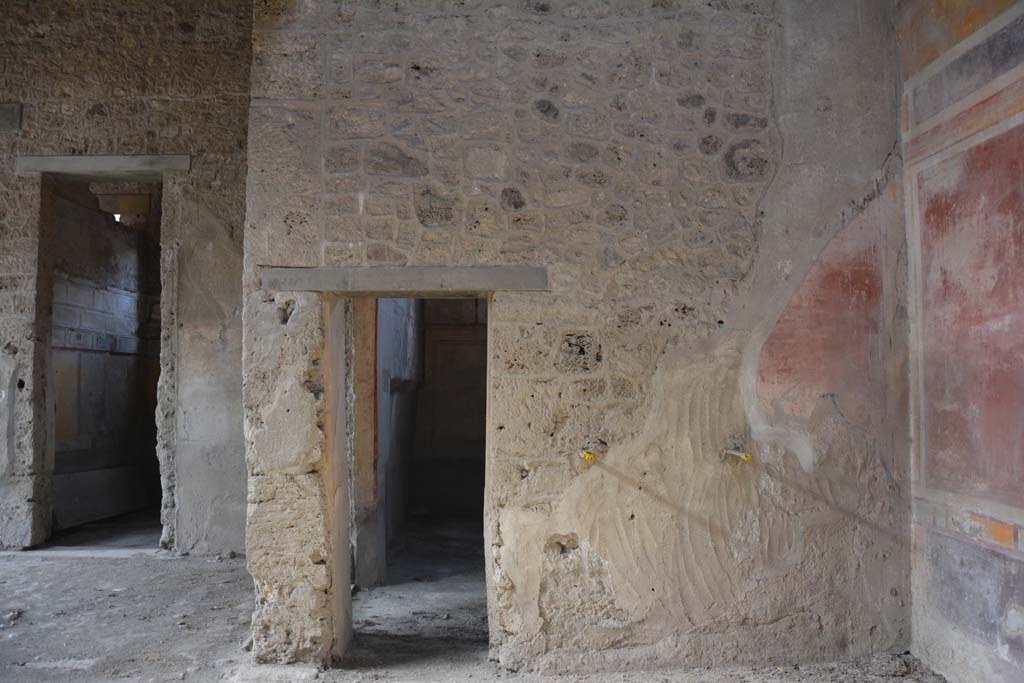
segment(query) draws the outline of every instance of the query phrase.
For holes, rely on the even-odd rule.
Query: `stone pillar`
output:
[[[316,294],[250,292],[245,304],[244,371],[245,432],[249,480],[248,491],[247,560],[256,588],[256,607],[253,620],[253,653],[259,662],[328,661],[337,631],[344,645],[345,627],[339,629],[335,587],[347,597],[349,580],[347,467],[342,459],[329,457],[335,449],[340,456],[345,453],[344,322],[325,314],[325,305]],[[337,337],[328,344],[325,325],[328,318],[333,319]]]
[[[42,543],[49,536],[53,461],[52,422],[48,418],[51,388],[48,381],[49,318],[52,295],[52,216],[49,183],[37,175],[0,177],[9,199],[0,204],[0,293],[0,548],[23,548]]]

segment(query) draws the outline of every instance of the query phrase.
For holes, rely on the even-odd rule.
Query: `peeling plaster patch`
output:
[[[759,548],[761,527],[758,512],[752,510],[739,517],[729,539],[729,551],[737,562],[752,560],[754,556],[751,550]]]
[[[586,541],[580,541],[576,534],[550,536],[544,548],[543,578],[540,585],[539,608],[541,619],[555,628],[543,628],[547,651],[576,647],[580,645],[611,647],[621,640],[623,634],[616,632],[627,624],[627,612],[616,607],[615,596],[607,561],[600,557]]]
[[[1014,642],[1017,650],[1024,651],[1024,607],[1017,605],[1010,605],[1007,610],[1000,631],[999,653],[1002,658],[1008,661],[1014,661],[1011,653],[1010,643]]]

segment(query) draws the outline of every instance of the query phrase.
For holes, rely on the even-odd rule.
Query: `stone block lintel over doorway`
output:
[[[358,266],[327,268],[263,268],[262,281],[264,289],[271,291],[306,291],[331,292],[350,297],[358,296],[445,297],[472,297],[496,291],[546,291],[548,287],[547,269],[542,267],[525,266]]]

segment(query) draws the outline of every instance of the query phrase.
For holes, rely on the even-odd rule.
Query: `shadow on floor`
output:
[[[111,556],[122,556],[157,553],[162,529],[157,511],[141,511],[91,523],[65,530],[55,532],[48,542],[30,550],[34,554],[65,554]]]
[[[376,668],[386,663],[391,667],[441,660],[451,663],[458,661],[468,664],[487,661],[488,632],[482,525],[477,523],[411,524],[399,540],[394,557],[388,568],[388,580],[385,585],[358,592],[353,598],[354,640],[340,667],[346,669]]]

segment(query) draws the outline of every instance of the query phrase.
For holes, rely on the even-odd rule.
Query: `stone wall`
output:
[[[239,290],[244,199],[246,116],[249,77],[251,9],[246,2],[177,0],[159,4],[94,0],[66,4],[11,0],[0,17],[0,102],[6,103],[0,125],[0,319],[0,419],[4,443],[0,479],[0,546],[21,547],[41,542],[48,536],[53,445],[46,412],[53,399],[47,394],[51,266],[44,178],[14,175],[14,160],[21,155],[190,154],[192,170],[164,175],[162,257],[164,263],[162,365],[158,422],[164,493],[165,544],[184,552],[241,551],[244,504],[240,376],[241,339]]]
[[[344,645],[343,566],[332,560],[333,498],[337,485],[324,395],[326,304],[318,294],[260,290],[261,266],[532,264],[548,267],[551,292],[494,294],[489,311],[486,539],[491,654],[509,668],[585,669],[677,663],[699,666],[739,661],[796,662],[905,646],[908,640],[905,447],[900,344],[899,255],[903,237],[896,144],[896,63],[890,3],[750,0],[477,3],[457,6],[433,1],[345,2],[261,3],[255,13],[246,236],[244,384],[249,486],[249,567],[258,587],[253,652],[260,661],[324,660]],[[810,352],[831,371],[820,380],[781,362],[788,349]],[[821,328],[801,326],[806,311],[823,325],[840,319],[843,354]],[[721,455],[729,448],[754,453],[750,463]],[[591,464],[579,458],[585,448],[599,454]],[[820,282],[827,283],[828,299],[814,298]]]
[[[1019,341],[1024,327],[1020,304],[1024,291],[1024,273],[1018,255],[1023,238],[1024,195],[1024,4],[1002,0],[949,5],[928,0],[907,0],[898,4],[903,67],[903,147],[906,160],[907,221],[912,269],[913,427],[913,616],[915,653],[951,680],[1006,682],[1024,679],[1024,443],[1018,417],[1024,409],[1024,372]]]

